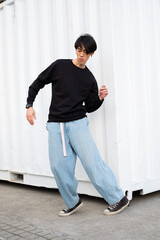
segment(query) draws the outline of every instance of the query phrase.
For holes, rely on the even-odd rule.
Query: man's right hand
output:
[[[26,117],[30,124],[33,125],[34,123],[34,118],[36,121],[36,114],[34,109],[32,108],[34,107],[29,107],[31,108],[28,108],[26,113]]]

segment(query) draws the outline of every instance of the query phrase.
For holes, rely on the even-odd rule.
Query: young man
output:
[[[59,212],[59,216],[69,216],[80,208],[83,204],[77,193],[77,187],[78,183],[74,175],[77,155],[78,156],[86,172],[94,186],[102,196],[110,205],[103,213],[107,215],[115,214],[120,212],[128,206],[129,200],[124,196],[123,192],[118,186],[114,175],[111,170],[101,158],[88,127],[89,122],[85,112],[92,112],[96,110],[102,105],[104,99],[108,94],[108,89],[104,86],[101,87],[98,95],[98,88],[97,83],[93,75],[87,67],[86,63],[90,57],[93,55],[97,48],[96,42],[92,36],[88,34],[81,35],[75,42],[76,58],[72,60],[68,59],[61,59],[54,62],[45,70],[42,72],[29,88],[26,109],[27,107],[27,119],[32,126],[36,117],[35,111],[32,106],[36,96],[41,88],[42,88],[47,84],[52,83],[52,97],[47,125],[47,129],[49,133],[49,156],[51,168],[61,195],[66,203],[67,208]]]

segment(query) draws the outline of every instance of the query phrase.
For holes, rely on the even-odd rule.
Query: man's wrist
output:
[[[30,103],[27,103],[26,105],[26,109],[28,109],[34,105]]]

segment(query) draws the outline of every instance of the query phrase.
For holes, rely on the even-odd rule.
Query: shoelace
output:
[[[68,209],[64,209],[61,211],[66,212],[68,211]]]
[[[109,210],[114,210],[119,204],[119,202],[116,203],[108,207]]]

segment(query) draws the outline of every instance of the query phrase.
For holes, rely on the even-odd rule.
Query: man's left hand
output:
[[[102,101],[108,94],[108,90],[104,84],[99,90],[99,99]]]

